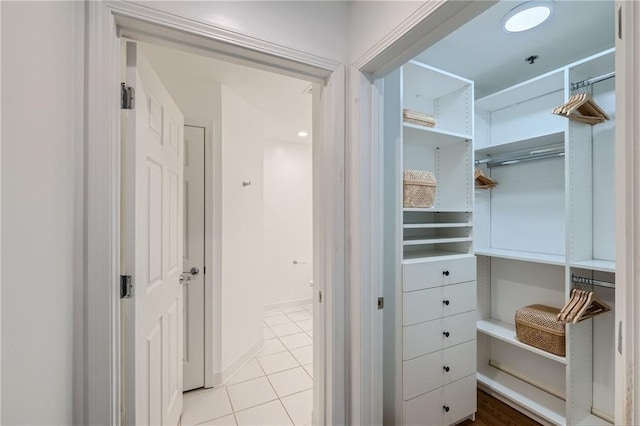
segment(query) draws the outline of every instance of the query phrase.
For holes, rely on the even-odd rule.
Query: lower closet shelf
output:
[[[478,383],[486,388],[490,394],[496,394],[517,405],[548,422],[562,426],[566,425],[565,408],[565,401],[557,397],[539,389],[517,378],[490,366],[485,366],[478,370],[477,377]]]
[[[477,325],[478,332],[492,337],[526,350],[565,365],[567,364],[566,357],[562,357],[539,349],[521,342],[517,339],[516,335],[515,326],[497,320],[489,319],[478,320]]]

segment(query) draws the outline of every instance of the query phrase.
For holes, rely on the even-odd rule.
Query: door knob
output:
[[[198,275],[200,271],[198,267],[193,267],[188,271],[183,272],[183,274],[188,274],[192,276],[196,276]]]

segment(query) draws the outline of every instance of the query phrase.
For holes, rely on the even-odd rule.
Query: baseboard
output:
[[[264,340],[262,339],[253,345],[242,354],[226,368],[219,372],[215,372],[214,375],[215,386],[219,386],[224,384],[238,371],[242,368],[258,354],[264,348]]]
[[[311,298],[307,298],[303,299],[299,299],[281,302],[272,303],[263,305],[266,311],[270,310],[279,309],[298,306],[302,305],[311,304],[313,299]]]

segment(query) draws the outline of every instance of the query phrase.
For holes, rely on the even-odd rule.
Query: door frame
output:
[[[322,292],[322,303],[318,305],[320,342],[325,341],[323,366],[324,375],[315,379],[322,385],[320,413],[314,413],[319,423],[345,424],[347,382],[344,372],[348,370],[344,325],[346,292],[345,283],[345,256],[340,256],[345,247],[344,179],[345,113],[345,89],[344,66],[334,61],[309,54],[132,3],[118,2],[87,2],[86,27],[87,36],[86,63],[86,187],[85,215],[87,259],[85,264],[86,292],[84,304],[87,320],[83,335],[83,365],[76,368],[86,370],[85,403],[75,408],[78,419],[84,419],[84,424],[122,424],[122,408],[120,404],[122,393],[119,289],[120,261],[121,168],[119,87],[121,38],[159,43],[195,53],[309,80],[319,89],[334,75],[334,85],[322,114],[314,114],[314,122],[322,125],[324,138],[314,138],[314,143],[323,148],[323,156],[314,158],[314,166],[337,178],[320,185],[319,200],[336,200],[335,208],[327,211],[317,208],[325,230],[319,236],[321,247],[325,248],[320,254],[324,280],[314,287],[314,300]],[[314,90],[314,97],[319,96],[319,90]]]

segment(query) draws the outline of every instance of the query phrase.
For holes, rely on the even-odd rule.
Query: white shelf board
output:
[[[481,160],[486,158],[489,156],[496,156],[523,151],[534,150],[534,149],[550,145],[563,144],[565,140],[565,132],[554,132],[556,133],[544,134],[531,138],[495,144],[479,149],[475,151],[475,160]]]
[[[403,212],[421,212],[442,213],[470,213],[473,211],[470,209],[440,209],[436,207],[431,207],[433,208],[403,208]]]
[[[433,128],[418,125],[411,123],[403,122],[403,127],[409,129],[413,129],[421,131],[427,134],[431,133],[432,134],[449,137],[453,140],[472,140],[472,135],[454,132],[449,131],[435,127]]]
[[[516,336],[515,326],[499,321],[491,319],[484,320],[478,320],[477,325],[477,331],[502,341],[536,354],[547,358],[562,364],[566,365],[567,362],[565,357],[558,356],[523,343],[518,340]]]
[[[592,259],[590,260],[577,261],[571,262],[571,267],[573,267],[591,270],[598,271],[616,273],[616,268],[615,261],[609,261]]]
[[[412,60],[402,66],[403,76],[403,84],[405,88],[412,83],[427,81],[429,83],[426,87],[422,82],[422,90],[420,94],[431,99],[439,98],[455,91],[463,89],[471,85],[472,81],[463,78],[442,70],[438,69],[415,60]]]
[[[579,426],[610,426],[613,424],[599,417],[592,414],[591,414],[581,421],[577,422],[576,425]]]
[[[402,262],[404,264],[410,264],[419,263],[427,261],[432,261],[451,260],[462,259],[466,258],[473,257],[473,255],[468,253],[458,253],[449,251],[441,250],[423,250],[421,251],[413,251],[404,253],[404,258]]]
[[[421,229],[442,228],[458,228],[471,227],[473,226],[471,222],[462,222],[458,223],[408,223],[403,225],[404,229]]]
[[[442,244],[451,243],[468,242],[472,241],[472,237],[457,237],[439,238],[435,237],[431,238],[419,237],[414,238],[416,239],[406,239],[403,241],[403,245],[408,246],[419,245]]]
[[[566,424],[565,410],[565,401],[506,373],[488,365],[483,367],[478,371],[477,376],[478,382],[494,392],[546,420],[556,425],[563,426]]]
[[[487,248],[476,248],[475,253],[477,255],[494,257],[508,259],[539,263],[564,266],[566,264],[566,260],[565,256],[542,253],[529,252],[510,250]]]

